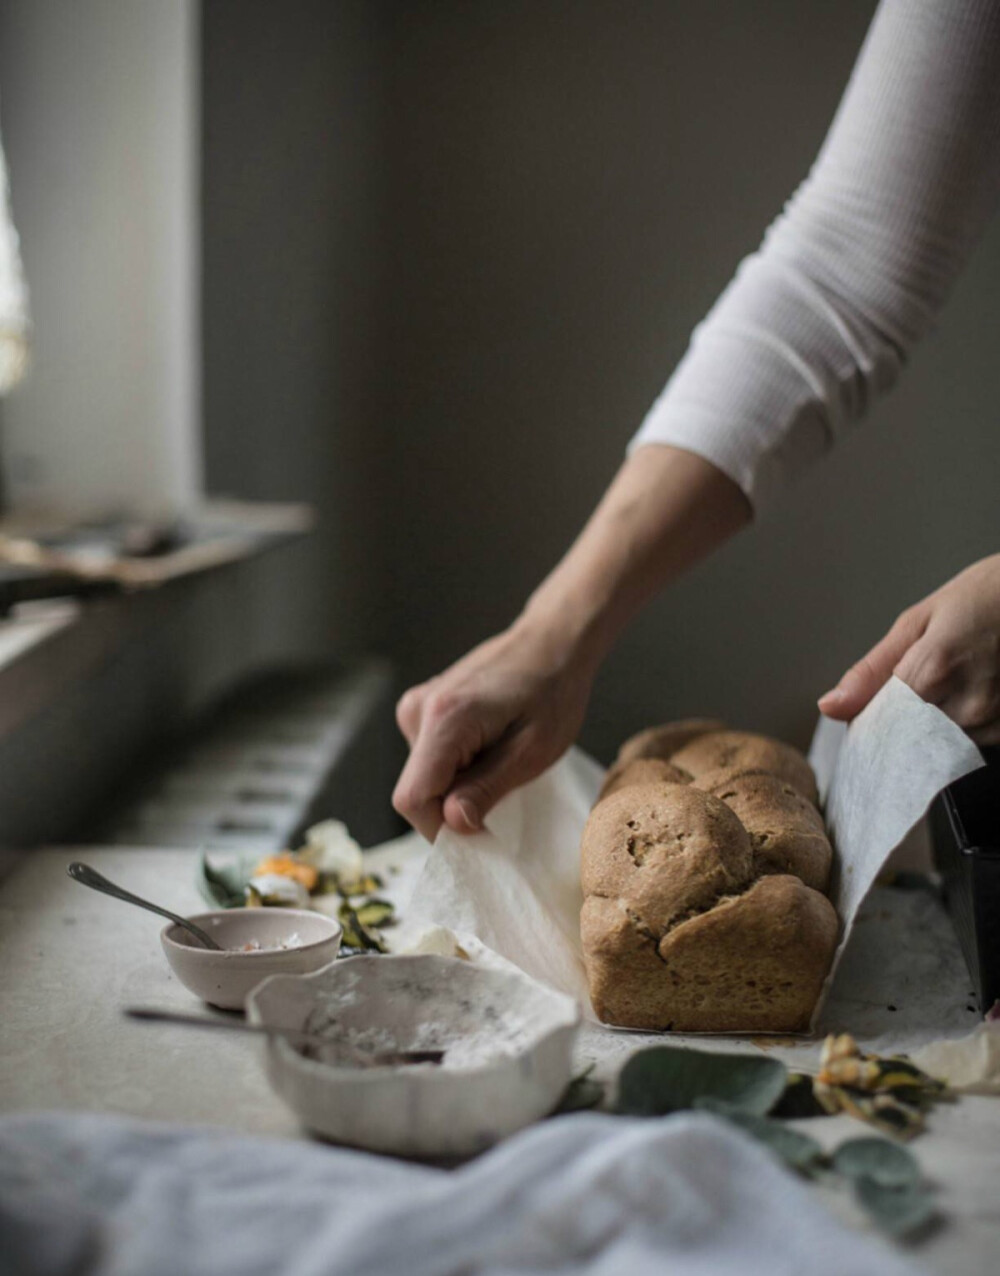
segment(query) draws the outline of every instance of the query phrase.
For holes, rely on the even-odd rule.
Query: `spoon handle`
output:
[[[66,872],[76,881],[95,890],[120,900],[130,903],[167,918],[192,934],[207,948],[221,951],[223,946],[197,925],[185,918],[138,896],[113,883],[91,867],[80,862],[71,862]]]
[[[124,1013],[132,1019],[249,1033],[271,1037],[278,1036],[301,1043],[319,1046],[335,1046],[359,1066],[364,1067],[426,1063],[439,1064],[446,1053],[442,1050],[412,1050],[372,1052],[355,1047],[342,1040],[334,1042],[330,1038],[306,1030],[287,1027],[280,1028],[233,1019],[217,1019],[146,1007],[127,1007]]]
[[[319,1045],[330,1044],[327,1040],[317,1034],[294,1028],[270,1028],[243,1020],[214,1018],[147,1007],[126,1007],[124,1012],[127,1017],[141,1021],[160,1022],[270,1036],[281,1036],[306,1043]]]

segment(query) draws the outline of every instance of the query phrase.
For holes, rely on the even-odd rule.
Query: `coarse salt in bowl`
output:
[[[273,907],[218,910],[189,918],[223,946],[223,952],[203,948],[195,937],[172,922],[161,931],[161,942],[169,965],[181,983],[207,1003],[223,1009],[243,1009],[247,995],[264,979],[275,974],[303,975],[322,969],[336,958],[343,935],[339,921],[314,911]]]

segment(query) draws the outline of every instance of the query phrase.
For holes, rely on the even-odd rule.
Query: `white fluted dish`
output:
[[[573,1042],[580,1022],[577,1002],[516,971],[490,969],[456,958],[430,954],[347,958],[309,976],[269,978],[247,998],[249,1021],[271,1027],[304,1029],[330,1039],[311,1058],[281,1037],[267,1043],[267,1069],[272,1085],[309,1130],[337,1142],[381,1152],[420,1157],[459,1157],[475,1154],[554,1110],[571,1079]],[[356,1063],[356,1052],[444,1050],[442,1063],[363,1068]]]

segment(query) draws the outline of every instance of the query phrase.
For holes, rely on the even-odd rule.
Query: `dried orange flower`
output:
[[[316,868],[297,859],[292,853],[285,852],[280,854],[270,856],[257,865],[254,871],[254,876],[260,876],[271,873],[289,877],[297,881],[310,893],[315,890],[319,875]]]

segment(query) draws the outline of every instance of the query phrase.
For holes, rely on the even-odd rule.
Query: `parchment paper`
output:
[[[579,935],[579,913],[582,901],[579,873],[579,842],[583,827],[600,785],[603,769],[575,748],[540,778],[505,798],[490,815],[484,833],[467,838],[443,829],[429,855],[408,910],[410,925],[446,927],[477,959],[508,961],[535,978],[578,999],[588,1017],[594,1018],[587,989]],[[894,677],[849,727],[821,718],[810,753],[836,854],[831,896],[842,922],[841,939],[814,1017],[818,1016],[861,903],[891,853],[921,818],[940,789],[984,763],[979,751],[961,729]]]

